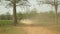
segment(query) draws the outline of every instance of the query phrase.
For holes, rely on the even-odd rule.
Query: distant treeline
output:
[[[12,16],[10,15],[0,15],[0,20],[11,20],[12,18]]]
[[[19,12],[17,14],[17,19],[24,19],[29,18],[36,15],[38,13],[35,11],[30,11],[32,12],[27,12],[23,13]],[[13,15],[12,15],[8,12],[5,14],[1,14],[0,16],[0,20],[12,20],[13,19]]]
[[[24,13],[19,12],[17,13],[17,19],[26,19],[26,18],[32,18],[32,17],[37,16],[39,17],[39,15],[43,15],[48,17],[49,16],[54,18],[55,17],[55,13],[53,11],[49,11],[49,12],[40,12],[40,13],[37,13],[36,11],[26,12]],[[2,14],[0,15],[0,20],[12,20],[13,19],[13,15],[10,14],[8,11],[6,14]],[[58,13],[58,17],[60,17],[60,12]],[[40,17],[41,17],[41,16]]]

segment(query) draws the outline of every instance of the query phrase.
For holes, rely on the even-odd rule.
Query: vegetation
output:
[[[45,26],[54,31],[60,32],[60,12],[58,12],[58,8],[60,4],[60,1],[58,2],[58,0],[54,0],[53,2],[52,0],[41,1],[37,2],[37,6],[41,7],[39,5],[41,4],[42,5],[43,4],[51,5],[52,7],[54,7],[55,11],[41,12],[40,13],[37,13],[37,11],[36,8],[38,9],[37,7],[32,8],[31,12],[30,10],[27,10],[35,5],[30,5],[31,2],[29,0],[4,0],[2,1],[2,0],[0,0],[0,5],[3,6],[5,5],[5,8],[9,8],[9,9],[12,8],[12,12],[13,12],[13,14],[11,14],[8,12],[6,14],[0,14],[0,34],[27,34],[26,31],[23,30],[23,27],[21,25],[27,25],[28,24],[20,23],[20,20],[23,20],[23,19],[31,19],[31,21],[33,21],[33,24],[30,25],[39,25],[39,26]],[[26,10],[26,12],[22,13],[22,11],[17,13],[17,7],[24,8],[22,10],[24,9],[24,11]],[[6,5],[5,4],[3,4],[4,3],[4,1],[9,2],[9,3],[6,3]],[[19,27],[17,26],[16,25],[18,24],[18,25],[20,25]],[[40,3],[39,2],[42,2],[42,4]],[[12,25],[15,25],[15,26],[12,26]],[[2,3],[3,5],[1,5]],[[28,9],[26,10],[26,8]],[[35,0],[38,1],[38,0]],[[10,6],[8,7],[8,6]],[[30,7],[28,8],[28,7]],[[39,4],[38,4],[39,3]],[[7,7],[6,7],[7,6]],[[4,8],[3,8],[4,9]],[[6,25],[6,26],[5,26]]]
[[[41,4],[47,4],[52,6],[53,8],[54,6],[55,12],[55,20],[58,25],[58,8],[60,4],[60,1],[58,0],[46,0],[44,1],[39,1],[43,3]]]
[[[0,26],[7,25],[12,25],[13,23],[13,21],[11,20],[0,20]]]
[[[4,27],[0,27],[0,34],[26,34],[26,32],[21,28],[23,27],[16,28],[18,27],[10,26],[2,26]]]
[[[41,13],[33,12],[34,11],[31,12],[27,13],[29,12],[23,13],[19,12],[21,13],[17,13],[18,22],[19,21],[23,19],[29,19],[36,20],[36,22],[34,22],[34,24],[39,25],[56,25],[55,20],[55,13],[53,11]],[[8,20],[9,19],[4,17],[4,16],[9,17],[6,15],[3,16],[0,16],[1,17],[2,17],[0,20],[0,24],[6,24],[4,25],[8,24],[13,24],[12,17],[12,16],[11,14],[9,18],[12,18]],[[58,13],[58,24],[60,24],[59,21],[60,23],[59,19],[60,21],[60,13]],[[10,22],[11,22],[12,23],[10,23]],[[21,23],[20,22],[20,24],[21,24]]]
[[[38,15],[34,17],[36,18],[32,17],[35,18],[31,20],[37,20],[39,22],[36,22],[36,24],[41,25],[60,25],[60,21],[59,20],[60,20],[60,16],[58,16],[58,20],[58,24],[56,24],[55,19],[55,13],[50,11],[51,12],[47,12],[41,13]],[[60,15],[59,12],[58,15]]]

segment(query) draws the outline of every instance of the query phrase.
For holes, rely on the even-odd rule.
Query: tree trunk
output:
[[[58,9],[58,5],[56,0],[54,0],[55,4],[54,2],[55,8],[55,21],[58,25],[58,15],[57,11]]]
[[[57,9],[57,5],[55,8],[56,13],[55,16],[56,23],[58,24],[58,16]]]
[[[13,22],[16,27],[17,22],[17,18],[16,11],[16,0],[13,0]]]

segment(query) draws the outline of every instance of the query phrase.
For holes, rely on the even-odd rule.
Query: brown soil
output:
[[[22,28],[28,33],[26,34],[57,34],[57,33],[53,31],[48,29],[49,28],[44,27],[36,26],[31,27],[33,26],[27,26]]]

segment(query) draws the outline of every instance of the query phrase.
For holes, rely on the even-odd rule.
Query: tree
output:
[[[57,12],[58,8],[58,4],[57,0],[54,0],[54,4],[56,15],[55,13],[55,18],[57,25],[58,23],[58,16]]]
[[[24,5],[24,3],[23,3],[18,2],[21,1],[28,1],[26,0],[7,0],[5,1],[10,1],[10,3],[8,5],[13,7],[13,20],[15,27],[17,23],[17,19],[16,10],[16,6],[18,6],[17,3],[19,3],[21,4],[19,5]]]
[[[1,0],[0,1],[0,6],[1,4]]]
[[[44,4],[49,4],[53,6],[54,6],[55,10],[55,18],[57,25],[58,23],[58,15],[57,10],[58,12],[58,6],[60,5],[60,1],[56,0],[44,0],[46,1],[41,1],[43,5]]]
[[[16,10],[16,0],[13,0],[13,18],[14,22],[13,20],[15,27],[17,23],[17,21]]]

